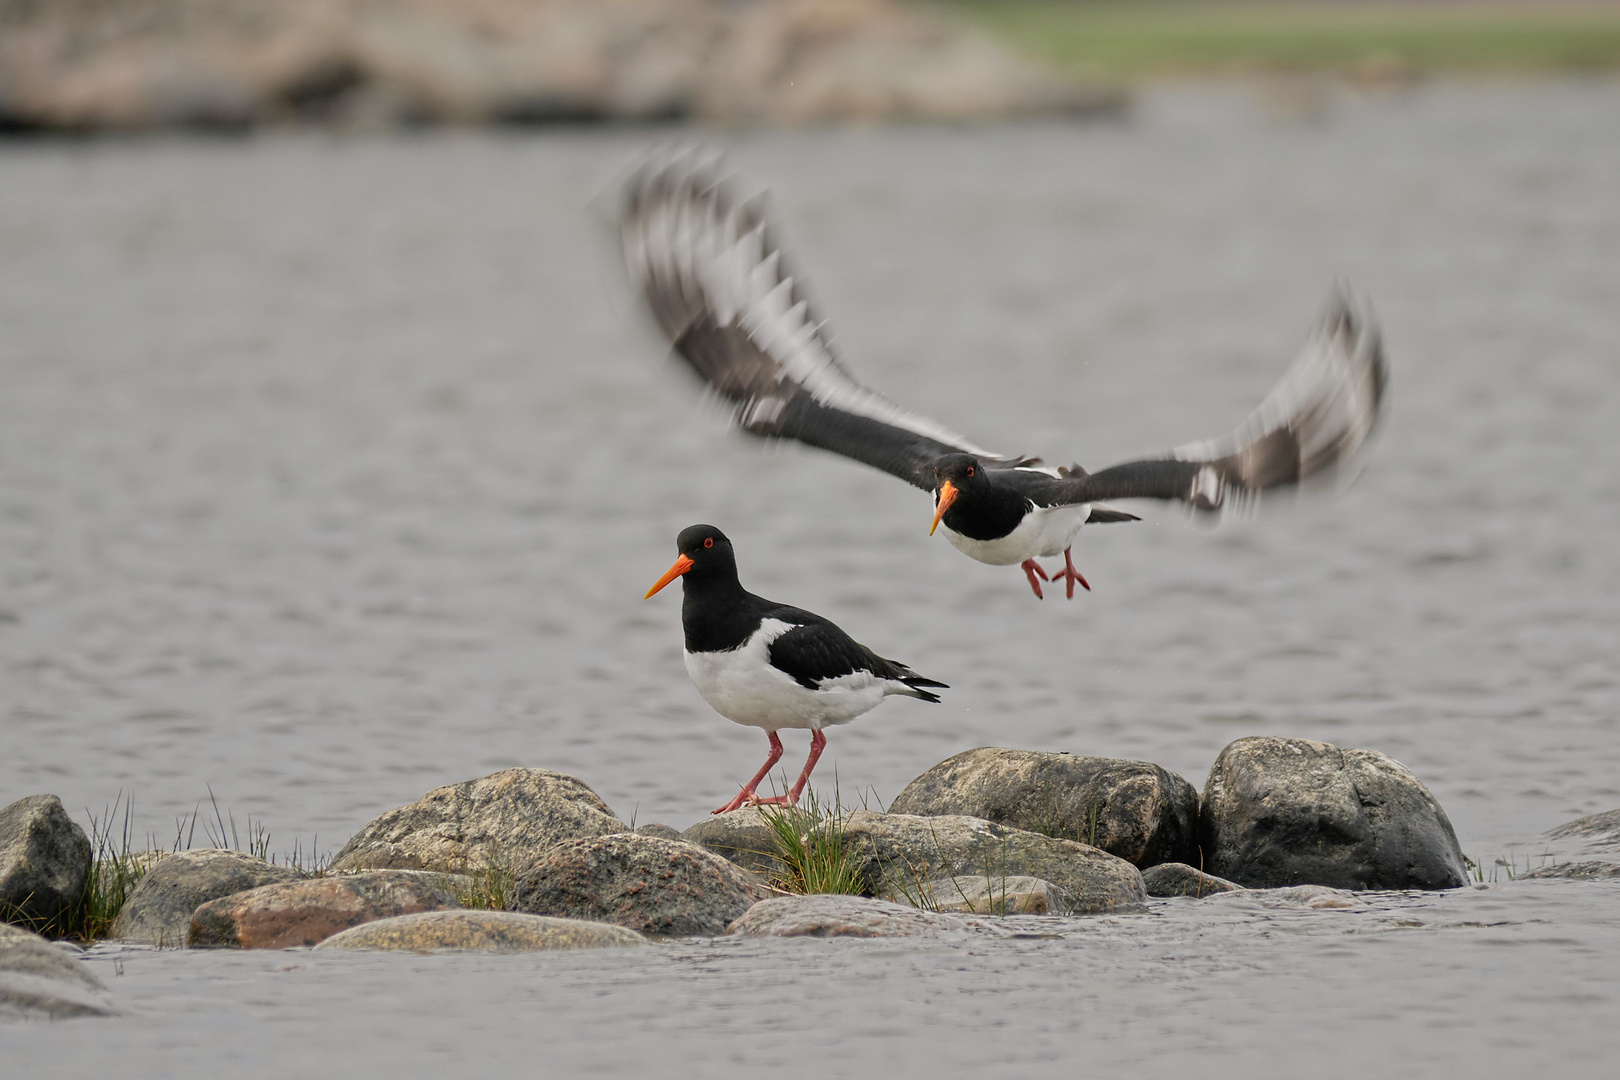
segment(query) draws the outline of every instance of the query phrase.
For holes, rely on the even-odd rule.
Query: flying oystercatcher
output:
[[[1228,436],[1185,445],[1153,458],[1128,461],[1100,471],[1046,466],[1037,458],[998,455],[984,450],[932,420],[907,412],[856,381],[837,359],[827,333],[766,223],[760,199],[738,201],[718,173],[718,158],[690,152],[642,167],[628,183],[621,222],[622,251],[630,274],[675,350],[717,394],[736,404],[735,423],[755,436],[796,439],[878,468],[935,495],[933,523],[957,549],[985,564],[1020,565],[1038,599],[1042,580],[1062,580],[1071,599],[1075,583],[1091,588],[1074,567],[1070,547],[1084,524],[1137,520],[1136,516],[1107,506],[1105,500],[1133,498],[1176,500],[1211,513],[1256,503],[1263,493],[1304,483],[1343,483],[1353,479],[1385,404],[1388,372],[1375,322],[1368,307],[1345,288],[1338,289],[1300,355],[1253,413]],[[1065,565],[1050,577],[1035,559],[1062,554]]]
[[[733,800],[713,812],[723,814],[746,804],[796,804],[827,742],[822,728],[847,723],[876,707],[886,696],[901,695],[937,703],[940,698],[925,688],[946,688],[946,684],[919,675],[901,663],[879,657],[822,616],[749,594],[739,582],[733,545],[718,528],[700,524],[686,528],[677,536],[678,559],[644,596],[648,599],[678,577],[683,580],[684,663],[697,690],[717,712],[738,724],[765,729],[771,747],[765,763]],[[810,752],[798,780],[786,794],[761,799],[754,790],[784,753],[778,730],[801,727],[811,731]]]

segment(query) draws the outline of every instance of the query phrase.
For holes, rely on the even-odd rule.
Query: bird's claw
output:
[[[1052,581],[1064,581],[1066,592],[1066,597],[1072,600],[1074,596],[1074,585],[1077,581],[1086,591],[1091,591],[1091,586],[1073,565],[1070,551],[1065,549],[1065,566],[1061,569],[1053,572]]]
[[[1037,577],[1042,581],[1050,580],[1043,568],[1032,557],[1020,564],[1026,575],[1033,592],[1038,599],[1045,599]]]

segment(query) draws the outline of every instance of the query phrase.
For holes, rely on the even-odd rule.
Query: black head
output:
[[[644,598],[649,598],[678,577],[685,577],[688,584],[695,585],[716,581],[736,583],[737,575],[734,550],[728,538],[717,528],[711,525],[697,524],[682,530],[677,539],[678,558],[667,573],[646,593]]]
[[[930,532],[931,536],[949,508],[963,495],[972,496],[988,490],[988,480],[981,462],[974,455],[957,453],[940,456],[935,463],[935,482],[936,510]]]

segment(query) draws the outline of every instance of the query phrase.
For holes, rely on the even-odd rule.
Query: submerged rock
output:
[[[821,937],[902,937],[956,930],[986,929],[985,923],[957,915],[929,912],[889,901],[844,895],[806,895],[760,900],[730,925],[726,932],[732,935],[790,937],[806,936]]]
[[[111,930],[112,938],[170,947],[182,947],[187,944],[193,912],[205,903],[265,885],[302,879],[302,875],[290,868],[274,866],[258,858],[237,851],[222,849],[201,849],[173,853],[154,862],[131,891]]]
[[[1278,888],[1240,889],[1217,894],[1210,899],[1234,903],[1250,903],[1270,908],[1345,909],[1363,906],[1363,901],[1350,891],[1317,885],[1302,885]]]
[[[843,819],[844,850],[869,894],[927,904],[927,884],[941,878],[983,876],[993,879],[1016,876],[1038,877],[1056,886],[1066,906],[1065,913],[1086,914],[1129,909],[1146,899],[1140,872],[1129,862],[1079,842],[1045,836],[966,816],[919,816],[859,810]]]
[[[1237,740],[1224,749],[1212,767],[1203,795],[1201,829],[1206,868],[1211,872],[1249,887],[1274,887],[1309,883],[1345,889],[1447,889],[1467,884],[1463,857],[1449,819],[1426,787],[1401,764],[1376,751],[1344,749],[1324,743],[1292,738],[1253,737]]]
[[[630,833],[576,840],[555,846],[517,877],[515,908],[528,913],[608,922],[643,933],[663,935],[717,935],[760,896],[753,877],[723,858],[692,844]]]
[[[455,950],[506,953],[554,950],[573,950],[647,945],[646,939],[631,930],[605,923],[485,910],[455,910],[426,912],[379,920],[345,930],[322,941],[316,949],[406,950],[411,951]]]
[[[250,948],[283,948],[314,945],[352,926],[418,912],[459,908],[449,885],[431,875],[400,871],[375,871],[266,885],[202,904],[192,915],[188,944],[199,946]]]
[[[385,813],[366,825],[341,849],[331,864],[333,869],[414,869],[459,873],[497,866],[514,869],[526,867],[554,845],[573,839],[627,832],[627,827],[587,785],[569,775],[538,769],[510,768],[482,778],[436,788],[414,803]]]
[[[26,930],[0,923],[0,1017],[9,1015],[60,1018],[106,1015],[112,1011],[106,1002],[102,985],[67,948]]]
[[[91,845],[83,830],[69,818],[56,795],[33,795],[0,808],[0,920],[44,926],[63,917],[79,904],[85,891],[91,867]]]
[[[1118,91],[1044,69],[936,12],[894,0],[523,0],[403,0],[382,4],[361,0],[159,0],[56,0],[0,6],[0,120],[15,128],[134,129],[173,126],[222,129],[298,121],[360,126],[493,122],[522,124],[689,118],[712,123],[816,123],[889,119],[973,120],[1117,109]]]
[[[920,899],[929,910],[975,914],[1005,915],[1012,914],[1040,915],[1062,913],[1073,909],[1072,899],[1061,889],[1049,881],[1024,875],[992,878],[984,875],[942,877],[927,883]]]
[[[915,778],[889,806],[890,813],[918,815],[967,815],[1032,832],[1086,843],[1143,867],[1163,862],[1197,860],[1198,792],[1188,781],[1152,763],[1107,758],[1002,748],[980,748],[955,755]]]
[[[766,812],[756,807],[745,807],[723,814],[713,815],[680,833],[680,839],[696,844],[749,870],[769,878],[781,871],[782,865],[777,855],[779,848],[778,838],[765,816]]]
[[[1584,817],[1554,828],[1546,834],[1549,839],[1558,840],[1581,839],[1585,848],[1595,851],[1620,851],[1620,809]]]
[[[1222,878],[1207,874],[1190,865],[1173,862],[1156,865],[1142,872],[1147,895],[1154,897],[1188,896],[1197,898],[1206,897],[1217,893],[1241,890],[1242,886]]]
[[[1518,875],[1517,878],[1559,878],[1579,880],[1598,880],[1620,878],[1620,863],[1605,861],[1586,861],[1584,862],[1565,862],[1537,868]]]

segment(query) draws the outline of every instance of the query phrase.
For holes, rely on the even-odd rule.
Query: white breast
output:
[[[1036,507],[1026,514],[1014,530],[1002,538],[986,541],[975,540],[957,533],[941,522],[941,530],[952,545],[975,560],[992,565],[1013,565],[1035,557],[1060,555],[1069,547],[1090,514],[1090,503],[1056,507]]]
[[[865,671],[822,681],[816,689],[807,688],[769,663],[768,645],[795,625],[768,618],[741,648],[723,652],[683,653],[688,673],[700,694],[717,712],[736,723],[772,731],[784,728],[816,729],[846,723],[875,707],[887,694],[906,689]]]

